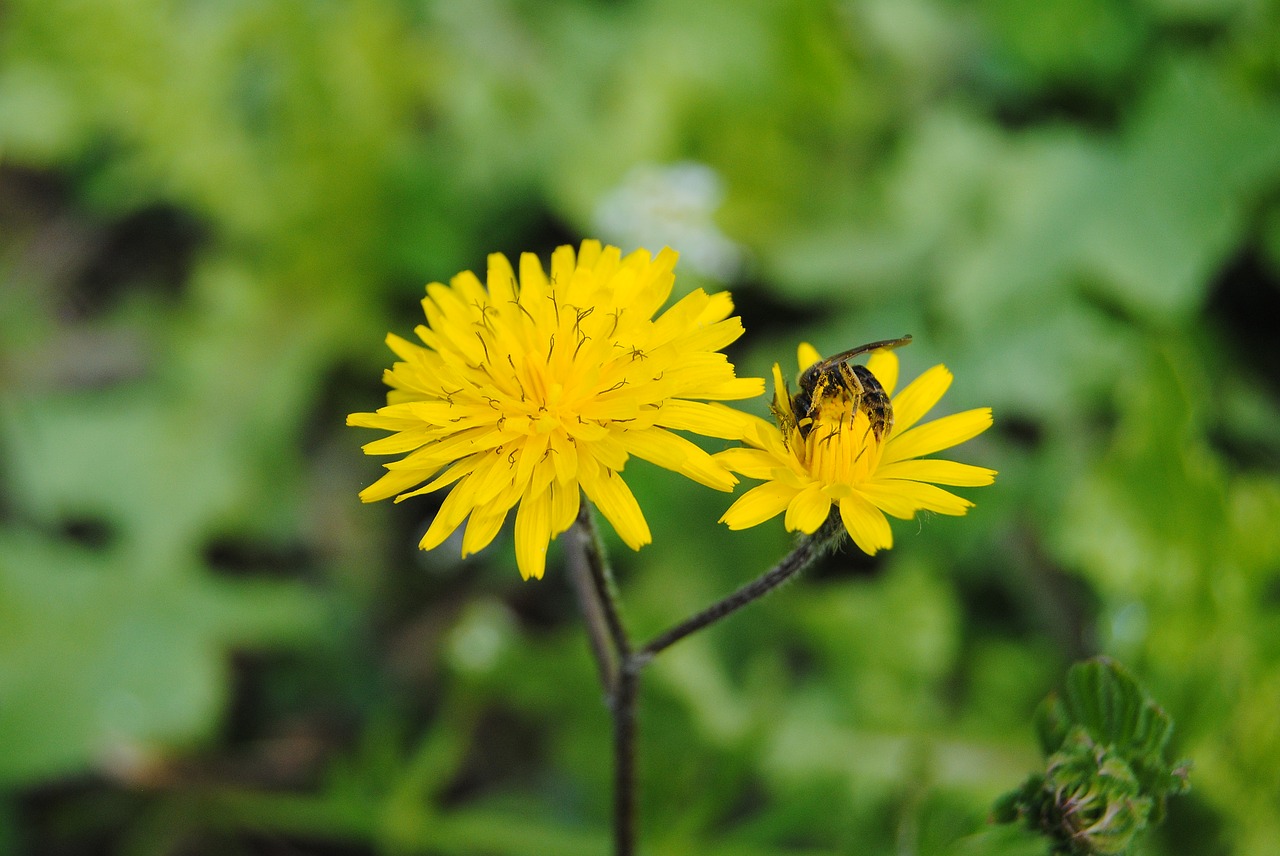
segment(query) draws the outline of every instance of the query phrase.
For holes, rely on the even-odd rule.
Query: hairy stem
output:
[[[834,508],[826,520],[815,533],[801,537],[793,550],[770,570],[726,597],[657,636],[637,650],[636,656],[642,665],[662,651],[689,635],[715,623],[775,589],[798,574],[839,543],[844,528],[838,513]]]
[[[614,835],[616,856],[634,856],[636,840],[636,729],[638,690],[641,665],[633,656],[629,655],[623,659],[613,700],[613,708],[615,772]]]
[[[582,553],[588,568],[606,623],[613,646],[620,659],[630,654],[633,646],[621,619],[618,594],[611,569],[605,557],[603,544],[599,536],[589,504],[584,502],[581,506],[576,524],[584,540]]]
[[[617,686],[619,664],[612,648],[611,633],[604,606],[599,595],[589,557],[593,551],[591,533],[583,526],[575,524],[566,535],[566,552],[569,574],[583,617],[591,652],[596,663],[602,687],[611,707]]]
[[[641,663],[635,657],[631,640],[622,621],[617,589],[589,505],[584,502],[580,509],[569,550],[571,570],[608,703],[614,730],[614,832],[615,856],[634,856],[636,839],[635,756],[638,686]]]

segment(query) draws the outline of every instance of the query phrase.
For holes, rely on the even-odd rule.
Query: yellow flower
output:
[[[741,439],[748,417],[714,401],[748,398],[763,393],[763,379],[738,377],[720,350],[744,333],[728,293],[692,292],[655,318],[672,291],[677,253],[666,248],[655,257],[641,249],[623,258],[619,249],[584,240],[578,253],[561,245],[552,255],[549,278],[533,253],[521,255],[518,280],[505,255],[490,255],[485,285],[470,270],[454,277],[449,285],[430,283],[422,304],[428,322],[415,328],[422,346],[389,334],[386,342],[400,359],[383,376],[390,389],[386,408],[348,416],[348,424],[392,431],[391,435],[363,446],[367,454],[404,454],[384,467],[389,471],[360,494],[366,503],[395,496],[397,501],[453,485],[421,541],[422,550],[437,547],[469,517],[462,541],[463,557],[489,545],[516,504],[515,540],[518,569],[525,578],[542,578],[549,541],[568,528],[579,512],[580,488],[634,550],[651,541],[649,527],[630,489],[619,474],[631,454],[717,489],[730,491],[737,480],[721,463],[670,428],[726,439]]]
[[[892,547],[892,534],[885,514],[909,520],[920,510],[963,516],[973,503],[936,486],[982,486],[993,482],[996,471],[952,461],[921,458],[971,439],[993,424],[990,407],[971,410],[916,425],[940,399],[951,384],[952,375],[942,364],[931,368],[895,396],[899,361],[890,350],[873,351],[866,366],[891,396],[895,423],[882,439],[878,439],[862,409],[852,414],[852,402],[842,394],[827,397],[804,435],[798,426],[779,427],[755,417],[746,442],[751,448],[729,449],[716,457],[742,476],[765,481],[742,495],[720,519],[734,530],[755,526],[785,511],[786,529],[812,534],[826,521],[834,503],[853,541],[868,554]],[[780,368],[775,364],[773,371],[776,391],[775,408],[790,408]],[[819,361],[819,353],[806,343],[798,348],[801,370]]]

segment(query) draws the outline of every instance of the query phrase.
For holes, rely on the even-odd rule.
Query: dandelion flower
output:
[[[750,417],[715,402],[753,397],[763,392],[762,378],[738,378],[721,350],[744,333],[728,293],[691,292],[655,318],[672,291],[677,253],[667,248],[654,257],[642,249],[623,257],[617,248],[585,240],[578,251],[563,245],[552,254],[549,277],[534,254],[521,255],[518,276],[504,255],[489,255],[486,283],[467,270],[446,284],[430,283],[422,304],[427,322],[415,329],[421,345],[390,334],[386,343],[399,359],[383,376],[390,389],[387,405],[373,413],[352,413],[347,424],[393,432],[363,447],[366,454],[404,455],[385,466],[387,473],[359,494],[366,503],[392,497],[399,501],[452,486],[420,543],[422,550],[438,547],[466,520],[462,543],[463,557],[489,545],[514,506],[517,566],[524,578],[542,578],[549,542],[569,527],[579,512],[580,488],[631,548],[638,549],[652,539],[640,507],[620,474],[631,454],[713,488],[730,491],[737,480],[721,463],[672,428],[723,439],[741,439]]]
[[[785,511],[784,524],[788,530],[814,534],[837,506],[845,528],[859,547],[868,554],[892,547],[892,533],[885,515],[909,520],[920,510],[962,516],[974,504],[937,485],[972,487],[991,484],[996,471],[953,461],[921,457],[955,446],[985,431],[992,423],[991,408],[979,408],[916,424],[943,397],[953,377],[943,364],[930,369],[894,396],[899,360],[890,350],[876,350],[869,356],[867,367],[892,398],[894,423],[882,438],[876,436],[865,412],[853,409],[852,399],[841,391],[825,396],[811,426],[803,433],[797,425],[778,426],[754,416],[744,447],[727,450],[715,456],[738,474],[765,482],[744,493],[720,519],[734,530],[757,525]],[[790,403],[780,368],[774,364],[775,408],[789,413]],[[801,370],[819,361],[819,353],[806,343],[798,348]]]

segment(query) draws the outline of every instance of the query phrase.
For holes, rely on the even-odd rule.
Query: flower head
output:
[[[421,346],[391,334],[386,342],[400,359],[383,376],[390,389],[386,408],[348,416],[348,424],[394,432],[363,447],[367,454],[401,454],[405,457],[384,465],[388,472],[360,494],[366,503],[395,496],[397,501],[453,485],[420,543],[422,550],[437,547],[467,519],[461,554],[474,553],[492,542],[512,508],[518,505],[515,526],[517,564],[524,578],[542,578],[549,541],[570,527],[579,510],[580,488],[633,550],[652,540],[642,511],[620,473],[631,454],[720,490],[729,490],[737,481],[721,462],[669,429],[680,429],[718,438],[740,439],[749,417],[711,401],[750,398],[764,391],[761,378],[738,378],[721,350],[744,332],[728,293],[692,292],[655,318],[672,291],[677,253],[667,248],[654,257],[642,249],[623,257],[617,248],[586,240],[578,251],[563,245],[552,254],[549,278],[534,254],[520,256],[519,278],[504,255],[490,255],[486,283],[467,270],[447,284],[430,283],[422,304],[428,322],[415,328]]]
[[[837,505],[844,526],[861,549],[870,554],[892,547],[892,534],[885,514],[909,520],[920,510],[963,516],[973,503],[937,486],[979,486],[993,483],[994,470],[952,461],[921,458],[971,439],[992,424],[991,408],[974,409],[916,425],[941,398],[951,383],[952,375],[942,364],[931,368],[895,396],[899,360],[890,350],[877,350],[870,355],[866,366],[892,398],[893,425],[879,438],[863,408],[855,409],[853,395],[837,388],[821,398],[811,424],[782,420],[782,428],[755,417],[743,447],[722,452],[716,457],[740,475],[765,481],[742,495],[720,519],[733,530],[754,526],[784,512],[787,530],[815,533]],[[780,368],[774,364],[775,410],[789,414],[792,406]],[[821,359],[807,342],[798,349],[801,370]]]

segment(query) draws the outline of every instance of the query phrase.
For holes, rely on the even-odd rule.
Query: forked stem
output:
[[[634,856],[636,843],[635,775],[636,714],[639,676],[639,669],[630,638],[623,623],[616,585],[589,505],[583,502],[572,535],[570,558],[571,571],[583,610],[593,653],[596,659],[613,724],[614,740],[614,837],[616,856]]]
[[[643,669],[657,654],[689,635],[710,626],[789,581],[841,541],[844,530],[839,514],[834,508],[822,526],[814,534],[801,536],[793,550],[769,571],[719,601],[665,631],[636,650],[622,620],[617,589],[589,506],[584,502],[571,535],[569,555],[570,572],[583,612],[592,651],[597,663],[613,723],[614,747],[614,830],[615,856],[634,856],[636,840],[636,763],[637,706],[640,675]]]

